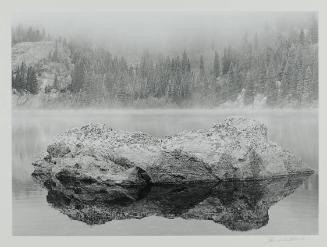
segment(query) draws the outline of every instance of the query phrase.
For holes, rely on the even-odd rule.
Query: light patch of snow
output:
[[[43,41],[41,42],[28,42],[18,43],[12,47],[12,67],[13,69],[20,65],[23,61],[27,66],[35,66],[39,61],[48,57],[50,52],[53,52],[55,48],[55,43],[52,41]]]
[[[72,79],[71,74],[73,69],[73,65],[70,57],[71,53],[68,47],[61,42],[47,41],[43,41],[41,42],[28,42],[18,43],[12,47],[12,69],[14,70],[24,62],[27,67],[31,66],[35,68],[37,73],[37,78],[40,90],[40,92],[44,92],[46,86],[53,86],[56,74],[60,89],[66,87],[70,84]],[[51,59],[51,55],[56,51],[57,52],[57,56],[56,60]]]

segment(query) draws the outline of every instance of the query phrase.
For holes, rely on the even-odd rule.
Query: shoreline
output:
[[[163,112],[172,113],[177,112],[175,113],[183,112],[192,114],[203,113],[228,112],[250,112],[248,113],[255,112],[272,112],[276,113],[281,112],[279,113],[288,112],[319,112],[319,107],[309,108],[91,108],[93,107],[85,108],[22,108],[18,108],[12,107],[11,110],[13,113],[18,112],[68,112],[72,111],[77,112],[93,111],[98,112],[119,113],[122,112],[126,113],[130,112],[141,113],[139,112],[146,113],[154,113]]]

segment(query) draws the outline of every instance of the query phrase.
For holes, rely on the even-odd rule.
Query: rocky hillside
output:
[[[12,48],[12,70],[15,71],[23,62],[27,67],[32,66],[36,70],[37,74],[37,80],[39,85],[40,93],[44,93],[47,87],[51,90],[54,86],[56,76],[57,85],[58,89],[63,89],[67,87],[71,82],[71,73],[73,69],[73,65],[71,59],[71,53],[69,48],[64,42],[60,41],[41,41],[39,42],[24,42],[15,44]]]

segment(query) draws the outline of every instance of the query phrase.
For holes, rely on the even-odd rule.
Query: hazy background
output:
[[[12,22],[13,27],[20,24],[33,26],[37,28],[43,28],[52,35],[59,35],[71,39],[82,39],[108,48],[114,54],[127,56],[130,60],[146,50],[170,55],[186,50],[190,53],[195,55],[203,53],[207,50],[219,50],[228,45],[234,46],[241,44],[245,37],[251,40],[256,32],[263,42],[275,42],[271,38],[274,33],[288,32],[293,29],[308,28],[311,23],[313,12],[203,12],[181,11],[117,11],[69,12],[64,11],[60,12],[17,12],[13,15]]]
[[[238,108],[244,105],[277,107],[310,107],[318,105],[318,29],[317,12],[227,12],[205,11],[96,11],[90,12],[73,11],[51,12],[38,12],[18,12],[13,15],[12,42],[12,77],[15,100],[15,105],[26,105],[27,101],[36,106],[52,105],[58,108],[61,104],[65,106],[80,105],[113,107],[130,106],[143,108],[154,107],[229,107]],[[30,69],[30,77],[22,64],[23,60]],[[43,99],[38,99],[32,95],[44,95]],[[47,43],[39,41],[53,41]],[[33,96],[28,99],[29,93]]]

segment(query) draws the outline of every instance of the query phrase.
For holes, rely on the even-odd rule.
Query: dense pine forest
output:
[[[12,83],[13,93],[18,96],[29,95],[40,98],[43,105],[53,105],[57,104],[74,107],[135,107],[223,107],[236,103],[243,106],[256,107],[259,101],[267,107],[305,107],[318,106],[318,25],[316,17],[311,19],[308,28],[293,28],[282,33],[273,33],[268,36],[269,42],[262,42],[268,37],[262,37],[257,33],[250,35],[244,35],[239,45],[228,45],[222,49],[212,49],[208,52],[198,55],[188,51],[187,47],[176,54],[172,55],[153,53],[146,51],[133,62],[127,57],[114,54],[108,49],[78,40],[70,40],[60,37],[51,36],[44,31],[36,28],[19,26],[12,29],[12,47],[25,43],[48,43],[54,44],[45,57],[32,63],[28,63],[22,59],[12,68]]]

